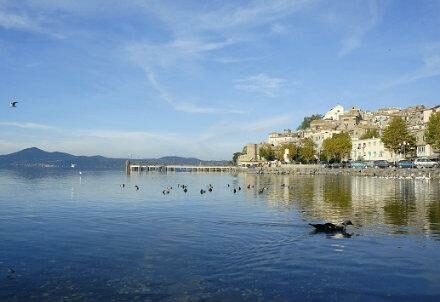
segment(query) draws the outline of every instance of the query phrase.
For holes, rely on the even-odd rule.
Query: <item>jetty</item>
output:
[[[198,165],[200,166],[192,165],[155,165],[139,163],[135,163],[130,161],[126,161],[126,173],[130,174],[133,172],[165,172],[163,173],[172,172],[236,172],[240,169],[236,166],[208,166]]]

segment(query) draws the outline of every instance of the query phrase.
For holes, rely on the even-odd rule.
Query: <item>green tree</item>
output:
[[[334,141],[332,138],[327,138],[323,141],[322,148],[322,154],[324,154],[325,158],[329,161],[333,160],[336,156],[336,153]]]
[[[412,149],[414,149],[416,140],[415,137],[410,134],[407,128],[405,121],[400,117],[394,117],[390,122],[386,129],[384,130],[383,135],[381,139],[384,144],[386,148],[396,153],[403,152],[401,153],[406,153]]]
[[[427,127],[425,131],[425,138],[427,143],[431,145],[433,149],[439,150],[440,148],[440,112],[436,112],[431,115],[427,125]]]
[[[300,126],[298,126],[297,130],[303,130],[309,128],[310,126],[311,121],[316,120],[322,119],[323,116],[320,114],[312,114],[314,115],[304,117],[303,121]]]
[[[316,150],[315,146],[316,148],[315,144],[311,138],[306,138],[302,141],[302,145],[298,152],[301,162],[309,163],[311,161],[315,159]]]
[[[272,147],[272,146],[268,144],[263,146],[262,146],[259,151],[259,153],[260,157],[265,159],[267,161],[272,161],[274,160],[276,156],[275,152]]]
[[[323,153],[328,160],[333,160],[340,161],[349,155],[352,149],[352,143],[350,135],[346,132],[342,132],[337,134],[333,134],[331,138],[325,139],[323,143]]]
[[[244,154],[241,152],[236,152],[234,153],[233,154],[232,161],[234,165],[237,165],[238,159],[239,156]]]
[[[361,140],[365,139],[376,138],[380,137],[378,130],[374,128],[369,128],[360,138]]]

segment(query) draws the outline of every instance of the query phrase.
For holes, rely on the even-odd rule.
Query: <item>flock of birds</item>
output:
[[[200,194],[202,195],[208,192],[212,192],[214,188],[213,184],[208,184],[205,190],[204,188],[200,189]],[[170,193],[173,189],[173,187],[171,186],[167,186],[162,192],[163,195],[171,194]],[[188,191],[188,186],[184,184],[178,184],[177,187],[181,189],[185,193],[189,192]],[[243,189],[239,185],[237,188],[233,188],[232,191],[235,194]],[[267,187],[263,187],[258,190],[258,194],[262,194],[263,193],[268,189]],[[250,184],[245,187],[249,190],[255,188],[255,186]],[[140,189],[138,185],[134,185],[134,190],[139,191]],[[124,183],[120,185],[121,188],[125,188],[126,186]],[[230,184],[227,184],[227,187],[230,188]]]

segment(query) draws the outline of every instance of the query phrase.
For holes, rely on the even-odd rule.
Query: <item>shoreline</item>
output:
[[[440,168],[429,168],[419,169],[415,168],[411,169],[387,168],[369,168],[365,169],[343,168],[331,169],[316,165],[287,165],[285,166],[272,167],[242,168],[238,168],[239,171],[252,174],[269,174],[292,175],[344,175],[359,176],[398,179],[440,179]]]

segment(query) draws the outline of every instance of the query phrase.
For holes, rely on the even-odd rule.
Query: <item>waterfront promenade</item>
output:
[[[131,174],[133,172],[148,172],[152,171],[161,172],[235,172],[239,170],[239,167],[235,166],[205,166],[199,165],[201,166],[191,165],[151,165],[140,163],[134,163],[127,160],[125,169],[127,174]]]

